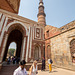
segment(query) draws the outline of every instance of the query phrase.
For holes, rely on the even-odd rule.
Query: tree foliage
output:
[[[10,48],[8,51],[8,53],[11,57],[12,55],[13,57],[15,50],[14,48]]]

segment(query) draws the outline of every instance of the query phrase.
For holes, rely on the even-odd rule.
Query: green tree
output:
[[[8,51],[8,53],[11,57],[12,55],[13,57],[15,50],[14,48],[10,48]]]

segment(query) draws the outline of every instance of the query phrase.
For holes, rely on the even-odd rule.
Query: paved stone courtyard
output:
[[[59,68],[57,68],[53,69],[53,70],[50,74],[49,71],[40,71],[39,69],[38,74],[39,75],[75,75],[75,72],[73,71],[63,69]]]
[[[48,72],[50,71],[44,71],[38,70],[38,74],[36,75],[75,75],[75,71],[68,70],[60,68],[54,67],[53,68],[51,73]],[[1,71],[0,74],[1,75],[13,75],[13,71],[18,67],[16,66],[3,66]],[[8,67],[9,67],[9,68],[8,69]]]

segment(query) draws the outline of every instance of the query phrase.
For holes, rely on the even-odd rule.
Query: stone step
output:
[[[13,75],[14,70],[19,66],[14,65],[16,66],[2,66],[2,68],[0,72],[0,75]]]

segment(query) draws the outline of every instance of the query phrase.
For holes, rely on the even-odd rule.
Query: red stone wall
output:
[[[6,0],[0,0],[0,8],[6,10],[14,13],[15,12],[10,6],[7,2]]]
[[[1,9],[14,13],[18,14],[19,7],[20,1],[21,0],[0,0],[0,9]]]
[[[45,27],[45,39],[47,39],[59,34],[60,34],[61,30],[60,32],[59,28],[48,25]],[[49,29],[49,37],[47,37],[47,32]]]
[[[58,28],[48,25],[45,27],[45,57],[47,61],[49,58],[51,58],[51,49],[50,48],[51,48],[51,45],[50,44],[51,41],[50,40],[51,37],[58,35],[60,33],[60,30]],[[48,32],[48,33],[47,32]],[[49,46],[50,46],[50,47]],[[49,48],[48,48],[49,47]]]

